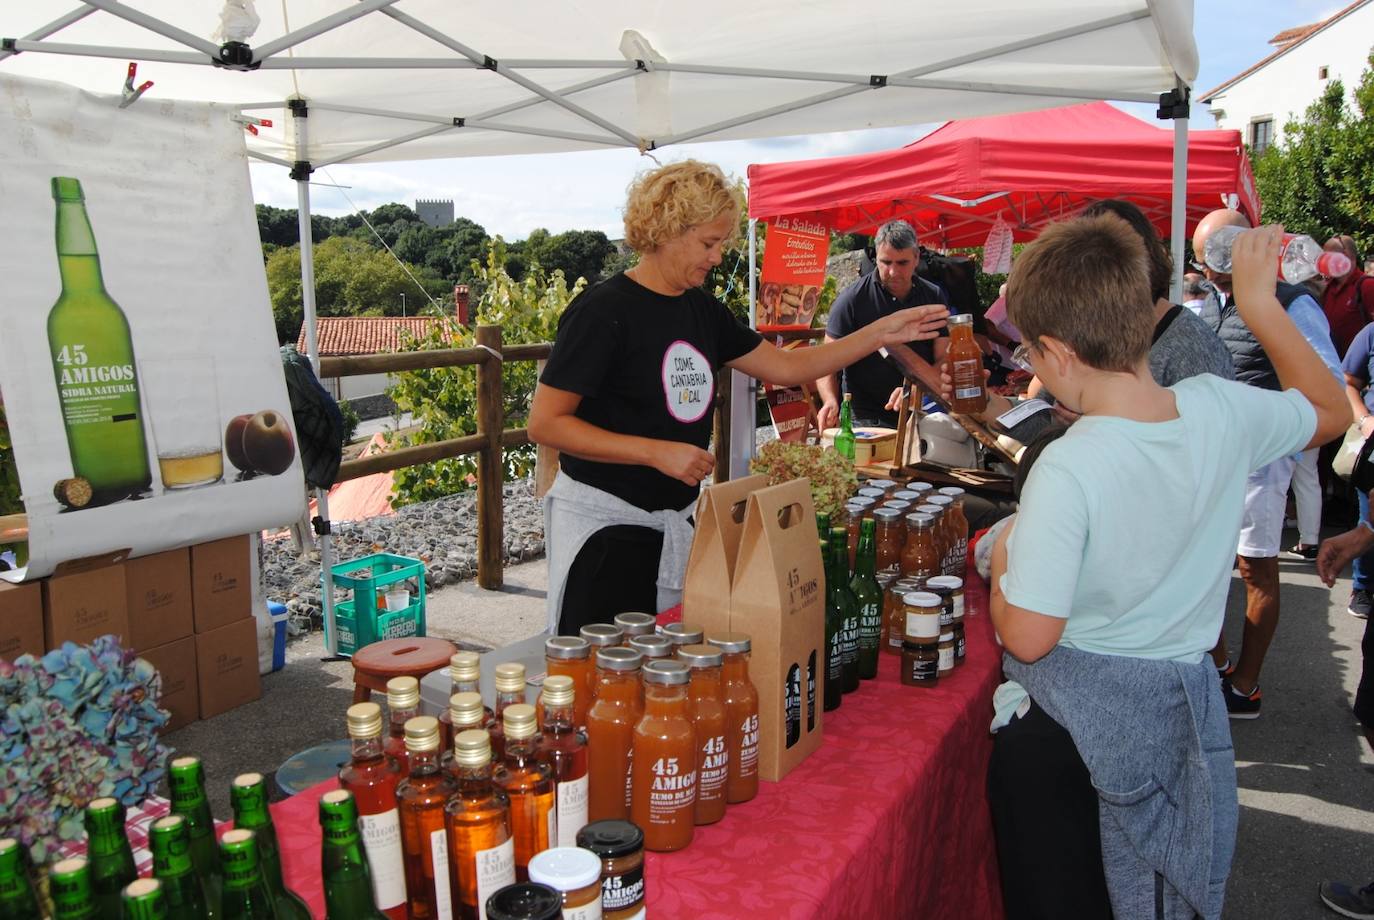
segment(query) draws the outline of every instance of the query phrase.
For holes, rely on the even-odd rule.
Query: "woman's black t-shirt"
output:
[[[733,317],[725,306],[697,288],[678,296],[662,295],[645,288],[621,273],[582,292],[562,315],[553,349],[539,380],[546,385],[583,396],[575,416],[591,424],[619,434],[689,443],[705,449],[710,442],[716,369],[754,350],[762,338]],[[693,503],[699,491],[648,466],[596,462],[563,453],[560,468],[574,479],[604,490],[644,510],[681,509]]]

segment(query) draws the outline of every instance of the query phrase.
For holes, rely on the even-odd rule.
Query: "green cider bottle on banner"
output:
[[[880,648],[883,595],[876,578],[876,521],[870,518],[861,520],[859,541],[856,554],[855,569],[849,585],[859,607],[858,654],[858,671],[860,679],[874,679],[877,673]]]
[[[194,756],[182,756],[171,761],[168,773],[172,813],[185,817],[193,865],[204,892],[206,917],[213,920],[219,916],[222,876],[221,863],[215,841],[214,822],[204,788],[203,766],[199,758]]]
[[[204,920],[207,915],[205,892],[200,878],[196,875],[187,820],[183,815],[173,814],[158,819],[151,825],[149,836],[154,875],[161,883],[169,920]]]
[[[852,463],[855,459],[855,435],[853,429],[853,418],[851,398],[851,394],[845,392],[840,410],[839,429],[833,440],[834,448],[839,454]]]
[[[161,882],[155,878],[140,878],[126,886],[122,892],[122,920],[167,920],[168,914],[166,900]]]
[[[849,587],[850,572],[848,561],[848,537],[846,528],[831,527],[830,542],[835,558],[835,578],[839,597],[838,601],[841,615],[840,649],[842,672],[842,692],[846,694],[857,690],[860,682],[859,671],[859,608],[857,600]]]
[[[341,789],[326,793],[319,801],[319,820],[321,828],[321,867],[327,920],[388,920],[375,906],[369,863],[362,843],[356,802],[351,792]]]
[[[235,827],[254,831],[262,875],[273,897],[279,920],[311,920],[310,908],[301,897],[287,888],[284,883],[279,846],[268,806],[265,779],[260,773],[244,773],[235,778],[231,786],[231,799]]]
[[[0,920],[41,920],[42,915],[28,874],[25,850],[18,840],[13,838],[0,838]]]
[[[52,194],[56,204],[56,245],[62,292],[48,315],[47,331],[52,361],[74,475],[90,483],[90,504],[104,504],[146,492],[152,480],[131,333],[125,314],[105,290],[96,245],[79,179],[58,177],[52,179]]]
[[[49,890],[53,904],[53,920],[92,920],[99,917],[91,883],[91,874],[88,860],[83,857],[74,857],[56,862],[49,871]]]
[[[126,810],[119,801],[111,797],[101,797],[91,801],[85,810],[84,824],[87,835],[87,849],[92,891],[101,917],[119,917],[122,889],[138,877],[132,850],[125,832]]]
[[[833,546],[826,540],[822,540],[821,547],[825,585],[825,636],[824,647],[825,661],[824,665],[825,677],[823,688],[822,711],[831,711],[840,707],[843,691],[843,671],[841,647],[842,641],[842,615],[838,591],[839,577],[836,570]]]
[[[223,876],[221,915],[225,920],[276,920],[277,914],[275,904],[261,871],[254,831],[237,828],[224,834],[220,841],[219,850]]]

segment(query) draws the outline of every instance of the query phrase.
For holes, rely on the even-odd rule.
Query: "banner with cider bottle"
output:
[[[249,181],[243,130],[228,107],[145,98],[121,110],[119,96],[96,96],[53,82],[0,75],[0,155],[7,245],[0,247],[0,386],[28,527],[28,567],[2,573],[8,579],[41,577],[65,560],[124,553],[135,556],[291,523],[303,514],[305,490],[268,294]]]

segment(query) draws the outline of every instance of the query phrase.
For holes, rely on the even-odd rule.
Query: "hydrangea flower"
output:
[[[833,450],[796,442],[773,440],[762,445],[757,456],[750,464],[751,473],[767,475],[771,486],[799,478],[809,478],[815,512],[834,516],[857,487],[857,475],[851,462]]]
[[[26,845],[35,864],[42,865],[61,842],[81,838],[84,805],[96,797],[113,796],[129,807],[141,803],[161,781],[168,752],[156,735],[170,716],[155,705],[160,695],[160,677],[150,664],[120,646],[116,636],[102,636],[86,647],[69,642],[37,659],[27,654],[12,662],[0,661],[0,836],[13,836]]]

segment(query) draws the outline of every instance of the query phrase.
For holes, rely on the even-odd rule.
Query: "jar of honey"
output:
[[[657,619],[654,615],[640,612],[626,612],[615,615],[613,624],[622,630],[622,645],[628,645],[631,638],[641,635],[654,635],[656,630]]]
[[[591,823],[578,832],[577,846],[596,854],[601,860],[601,879],[602,917],[606,920],[636,920],[643,917],[645,894],[644,861],[644,834],[635,824],[624,820],[606,820]]]
[[[634,729],[643,714],[644,701],[640,678],[642,657],[634,648],[599,648],[596,663],[597,695],[588,712],[586,725],[588,762],[588,817],[590,821],[627,817],[629,812],[629,777]]]
[[[905,595],[921,588],[922,580],[903,577],[894,580],[884,594],[883,629],[880,647],[885,653],[900,654],[905,637]]]
[[[909,643],[924,644],[934,644],[939,641],[942,604],[941,598],[935,594],[923,591],[913,591],[904,597],[905,611],[904,640]]]
[[[561,920],[600,920],[603,916],[601,900],[601,880],[602,860],[594,853],[577,847],[564,846],[547,849],[535,855],[529,862],[529,878],[531,882],[543,884],[559,892],[562,900]]]
[[[672,851],[684,848],[691,842],[695,825],[696,767],[697,744],[688,701],[689,672],[686,665],[677,660],[656,660],[643,665],[642,676],[645,692],[645,711],[634,731],[633,751],[631,820],[645,832],[645,848],[654,851]]]
[[[594,673],[591,646],[585,638],[568,636],[553,636],[545,641],[545,652],[546,674],[551,675],[564,674],[573,677],[575,689],[574,704],[574,721],[578,728],[585,727],[587,715],[594,688]]]

